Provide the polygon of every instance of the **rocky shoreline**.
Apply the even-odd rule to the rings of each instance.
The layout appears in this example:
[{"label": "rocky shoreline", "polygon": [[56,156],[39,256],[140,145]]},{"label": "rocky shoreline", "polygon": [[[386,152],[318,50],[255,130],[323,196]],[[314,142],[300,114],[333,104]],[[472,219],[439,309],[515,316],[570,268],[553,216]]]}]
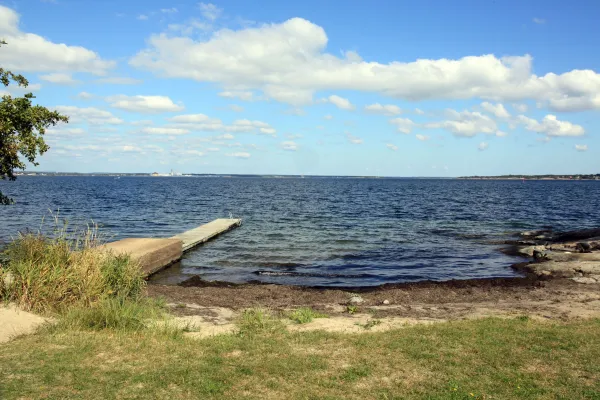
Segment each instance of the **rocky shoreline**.
[{"label": "rocky shoreline", "polygon": [[557,233],[550,230],[545,230],[522,232],[519,240],[505,242],[514,246],[511,251],[530,260],[511,266],[516,270],[536,277],[540,279],[567,278],[577,283],[588,284],[600,283],[600,228],[589,229]]}]

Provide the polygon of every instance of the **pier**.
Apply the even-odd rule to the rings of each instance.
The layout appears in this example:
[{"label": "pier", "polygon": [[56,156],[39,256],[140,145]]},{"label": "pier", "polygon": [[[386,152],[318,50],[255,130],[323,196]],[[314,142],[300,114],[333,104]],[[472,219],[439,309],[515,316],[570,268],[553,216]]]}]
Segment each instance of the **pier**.
[{"label": "pier", "polygon": [[151,275],[180,260],[183,254],[199,245],[208,241],[224,233],[241,225],[242,219],[227,218],[229,219],[217,219],[213,221],[177,235],[170,238],[128,238],[106,244],[100,247],[118,254],[128,254],[133,258],[138,260],[145,276]]}]

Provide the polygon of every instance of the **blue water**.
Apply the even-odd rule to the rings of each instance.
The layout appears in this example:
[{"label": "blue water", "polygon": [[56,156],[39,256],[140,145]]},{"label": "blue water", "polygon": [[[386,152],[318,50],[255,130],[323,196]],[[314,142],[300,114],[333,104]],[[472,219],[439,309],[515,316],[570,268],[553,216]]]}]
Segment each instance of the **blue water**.
[{"label": "blue water", "polygon": [[503,246],[493,243],[507,238],[519,231],[550,226],[560,231],[600,225],[600,181],[480,181],[416,179],[346,179],[324,178],[290,179],[237,178],[65,177],[20,177],[16,182],[0,182],[0,190],[15,197],[18,203],[10,207],[0,207],[0,241],[7,241],[20,230],[38,228],[44,215],[57,210],[73,224],[80,224],[91,219],[103,226],[104,233],[114,239],[129,237],[168,237],[220,217],[234,216],[244,218],[243,226],[187,254],[181,263],[158,275],[156,279],[163,282],[177,282],[196,273],[206,279],[239,282],[254,280],[273,283],[307,285],[360,286],[399,282],[515,276],[509,266],[517,260],[497,250]]}]

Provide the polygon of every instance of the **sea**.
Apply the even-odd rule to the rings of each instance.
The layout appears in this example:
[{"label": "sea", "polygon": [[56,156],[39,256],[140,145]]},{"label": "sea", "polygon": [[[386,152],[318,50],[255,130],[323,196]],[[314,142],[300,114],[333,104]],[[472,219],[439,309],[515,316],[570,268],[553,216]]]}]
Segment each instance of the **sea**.
[{"label": "sea", "polygon": [[57,218],[61,227],[66,221],[71,228],[97,224],[105,241],[133,237],[169,237],[218,218],[234,217],[243,219],[243,225],[187,253],[180,262],[152,277],[152,283],[177,284],[195,275],[205,279],[239,283],[257,281],[266,283],[336,287],[373,286],[390,283],[517,276],[510,266],[522,260],[504,252],[502,242],[526,230],[552,228],[558,231],[600,226],[600,181],[548,181],[312,177],[188,177],[22,176],[14,182],[0,181],[0,190],[14,197],[17,204],[0,207],[0,245],[7,243],[20,232],[51,231]]}]

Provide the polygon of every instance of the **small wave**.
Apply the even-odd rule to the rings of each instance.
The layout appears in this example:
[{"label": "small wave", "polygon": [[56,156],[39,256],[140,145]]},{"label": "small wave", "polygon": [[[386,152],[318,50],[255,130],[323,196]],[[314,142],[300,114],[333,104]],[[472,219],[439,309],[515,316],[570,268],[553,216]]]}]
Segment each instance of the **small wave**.
[{"label": "small wave", "polygon": [[299,272],[279,271],[271,271],[259,270],[254,272],[254,274],[262,276],[283,276],[302,277],[325,278],[334,278],[357,279],[372,278],[377,276],[370,274],[339,274],[317,273],[303,273]]}]

